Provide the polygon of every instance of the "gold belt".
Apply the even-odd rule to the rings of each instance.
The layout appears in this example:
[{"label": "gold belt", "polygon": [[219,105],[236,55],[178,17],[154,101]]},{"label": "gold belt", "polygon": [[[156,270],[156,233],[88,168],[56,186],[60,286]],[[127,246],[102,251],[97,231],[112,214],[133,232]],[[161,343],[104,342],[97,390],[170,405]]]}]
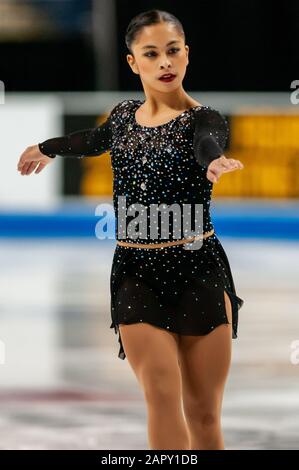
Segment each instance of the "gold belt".
[{"label": "gold belt", "polygon": [[151,243],[152,244],[131,243],[125,242],[118,240],[117,239],[117,244],[121,246],[140,248],[162,248],[166,246],[170,246],[182,244],[187,243],[189,243],[195,240],[202,239],[204,239],[210,236],[214,233],[214,229],[212,229],[212,230],[203,234],[197,235],[191,238],[187,239],[181,239],[181,240],[162,243],[157,244]]}]

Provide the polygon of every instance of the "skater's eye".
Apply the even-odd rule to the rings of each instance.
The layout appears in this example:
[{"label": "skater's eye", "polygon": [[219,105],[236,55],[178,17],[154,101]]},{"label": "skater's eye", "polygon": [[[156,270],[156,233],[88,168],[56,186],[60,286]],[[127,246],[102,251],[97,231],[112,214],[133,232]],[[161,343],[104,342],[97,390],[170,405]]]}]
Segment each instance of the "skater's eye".
[{"label": "skater's eye", "polygon": [[174,52],[172,53],[176,53],[181,50],[180,49],[180,48],[173,48],[169,50]]},{"label": "skater's eye", "polygon": [[[157,55],[155,51],[151,51],[146,53],[145,52],[144,56],[149,57],[153,57]],[[180,48],[171,48],[168,52],[174,51],[170,54],[172,55],[178,52],[179,50],[180,52]]]}]

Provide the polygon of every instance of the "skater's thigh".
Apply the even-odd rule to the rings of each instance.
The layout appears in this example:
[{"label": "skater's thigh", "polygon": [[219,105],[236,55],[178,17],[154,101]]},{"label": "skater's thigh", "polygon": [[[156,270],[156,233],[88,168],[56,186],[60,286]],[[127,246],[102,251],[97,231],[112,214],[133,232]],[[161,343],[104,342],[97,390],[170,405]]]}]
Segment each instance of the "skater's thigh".
[{"label": "skater's thigh", "polygon": [[145,376],[155,377],[156,379],[173,370],[178,371],[178,347],[179,335],[168,331],[164,329],[145,322],[141,323],[125,324],[119,324],[119,329],[124,350],[127,358],[138,380],[143,383]]}]

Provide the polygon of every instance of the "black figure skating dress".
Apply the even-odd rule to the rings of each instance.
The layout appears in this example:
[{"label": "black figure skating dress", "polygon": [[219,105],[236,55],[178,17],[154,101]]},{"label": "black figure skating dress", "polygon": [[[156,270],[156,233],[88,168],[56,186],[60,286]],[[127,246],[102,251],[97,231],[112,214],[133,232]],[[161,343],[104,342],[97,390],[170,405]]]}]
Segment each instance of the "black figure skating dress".
[{"label": "black figure skating dress", "polygon": [[[147,224],[142,238],[135,239],[134,230],[125,230],[137,215],[126,213],[125,225],[119,221],[119,212],[131,206],[142,212],[148,210],[146,216],[149,221],[150,205],[173,204],[182,209],[178,216],[183,219],[183,206],[199,204],[202,208],[202,232],[208,232],[214,228],[210,216],[210,202],[213,184],[206,177],[207,167],[211,161],[222,154],[228,137],[228,122],[218,111],[208,106],[194,106],[168,122],[157,127],[146,127],[136,123],[135,112],[144,101],[138,100],[124,100],[115,106],[105,122],[97,128],[80,130],[61,137],[49,139],[39,144],[41,152],[53,158],[57,155],[80,158],[99,155],[110,150],[113,173],[113,202],[116,220],[116,239],[130,243],[162,243],[187,237],[171,233],[175,216],[169,221],[169,229],[166,238],[160,220]],[[183,244],[159,248],[139,248],[116,245],[113,258],[110,281],[111,297],[111,326],[117,335],[120,346],[118,356],[121,360],[126,358],[118,327],[119,323],[145,322],[182,335],[207,335],[219,325],[228,322],[225,306],[224,289],[232,302],[232,337],[237,339],[238,311],[244,302],[236,293],[234,282],[227,256],[215,233],[201,241],[200,249],[185,249]],[[193,210],[191,221],[193,231],[195,216]]]}]

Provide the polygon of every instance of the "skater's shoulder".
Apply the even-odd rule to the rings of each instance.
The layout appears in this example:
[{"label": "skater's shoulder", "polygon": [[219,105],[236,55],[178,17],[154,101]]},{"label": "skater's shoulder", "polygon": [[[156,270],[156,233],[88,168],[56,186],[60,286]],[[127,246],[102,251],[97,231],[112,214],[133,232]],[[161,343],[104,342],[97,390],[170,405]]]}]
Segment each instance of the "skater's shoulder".
[{"label": "skater's shoulder", "polygon": [[128,123],[132,115],[133,109],[135,108],[137,100],[130,99],[126,99],[117,103],[111,110],[109,118],[113,125],[117,125],[121,126]]},{"label": "skater's shoulder", "polygon": [[194,119],[195,127],[200,127],[204,125],[219,127],[227,127],[228,123],[227,119],[223,112],[216,108],[210,105],[203,105],[195,108],[194,111]]},{"label": "skater's shoulder", "polygon": [[136,104],[136,102],[139,100],[130,99],[126,99],[119,102],[115,105],[111,111],[110,115],[122,115],[125,113],[130,111]]}]

